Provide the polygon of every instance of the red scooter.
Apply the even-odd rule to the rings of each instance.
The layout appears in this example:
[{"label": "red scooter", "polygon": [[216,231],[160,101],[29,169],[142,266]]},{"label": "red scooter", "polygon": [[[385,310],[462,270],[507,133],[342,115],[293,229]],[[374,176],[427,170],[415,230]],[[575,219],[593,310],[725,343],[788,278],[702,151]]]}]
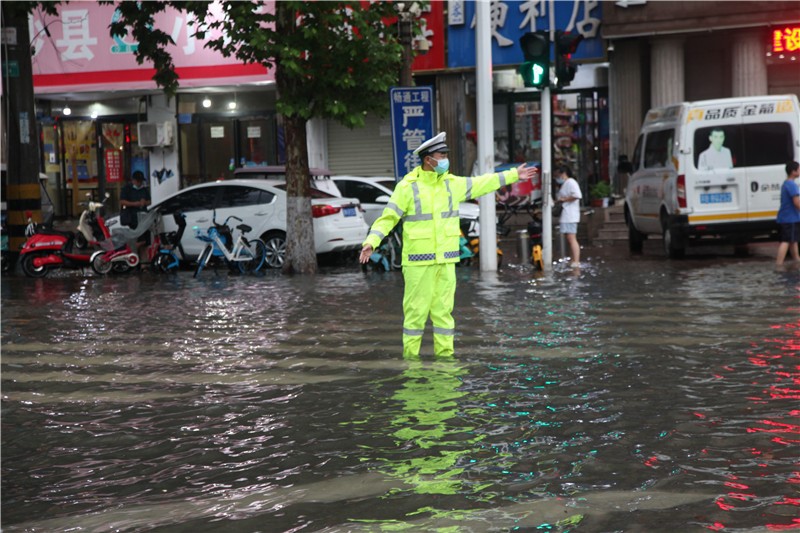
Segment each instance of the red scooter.
[{"label": "red scooter", "polygon": [[[29,216],[29,223],[26,233],[28,237],[20,252],[20,262],[23,273],[29,277],[40,278],[46,276],[48,271],[58,268],[86,268],[90,266],[92,255],[97,248],[83,248],[78,245],[75,232],[55,230],[49,224],[37,225],[33,224]],[[90,212],[88,217],[81,216],[82,222],[89,220],[95,235],[102,235],[105,239],[109,238],[109,232],[104,221],[102,210],[104,202],[89,202],[86,209]]]}]

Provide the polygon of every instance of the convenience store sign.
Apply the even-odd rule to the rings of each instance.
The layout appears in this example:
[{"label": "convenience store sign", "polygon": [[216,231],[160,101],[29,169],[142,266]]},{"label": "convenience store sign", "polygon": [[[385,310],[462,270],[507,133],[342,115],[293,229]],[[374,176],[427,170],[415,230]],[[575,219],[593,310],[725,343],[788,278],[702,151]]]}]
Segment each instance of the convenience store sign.
[{"label": "convenience store sign", "polygon": [[[554,28],[583,35],[584,39],[572,57],[576,61],[596,62],[605,60],[605,50],[600,33],[602,2],[581,0],[561,1],[552,0],[526,1],[491,1],[490,13],[492,44],[492,65],[520,65],[524,59],[518,40],[524,33]],[[463,0],[450,0],[447,25],[448,29],[448,68],[474,67],[476,59],[475,40],[475,2]]]}]

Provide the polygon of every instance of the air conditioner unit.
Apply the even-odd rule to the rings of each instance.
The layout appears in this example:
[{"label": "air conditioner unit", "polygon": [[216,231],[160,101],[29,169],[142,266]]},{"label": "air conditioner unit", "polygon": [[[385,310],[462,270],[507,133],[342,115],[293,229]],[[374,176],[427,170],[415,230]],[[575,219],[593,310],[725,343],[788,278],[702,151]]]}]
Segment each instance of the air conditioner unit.
[{"label": "air conditioner unit", "polygon": [[158,147],[171,146],[173,143],[173,130],[171,122],[158,123],[150,122],[141,122],[137,123],[138,141],[139,147]]}]

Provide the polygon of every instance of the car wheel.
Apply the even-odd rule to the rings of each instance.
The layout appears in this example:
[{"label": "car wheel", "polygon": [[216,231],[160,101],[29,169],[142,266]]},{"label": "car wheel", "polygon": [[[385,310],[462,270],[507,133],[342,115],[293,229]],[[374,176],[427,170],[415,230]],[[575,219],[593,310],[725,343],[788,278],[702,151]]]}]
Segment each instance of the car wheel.
[{"label": "car wheel", "polygon": [[665,254],[672,259],[679,259],[685,257],[685,247],[680,236],[676,234],[676,230],[670,228],[666,221],[662,221],[663,243]]},{"label": "car wheel", "polygon": [[645,239],[645,235],[637,230],[630,220],[628,223],[628,237],[629,251],[636,253],[641,253],[643,249],[643,244]]},{"label": "car wheel", "polygon": [[285,232],[275,231],[263,235],[261,239],[264,243],[266,248],[266,258],[265,260],[267,267],[275,269],[282,268],[284,264],[286,256],[286,236]]}]

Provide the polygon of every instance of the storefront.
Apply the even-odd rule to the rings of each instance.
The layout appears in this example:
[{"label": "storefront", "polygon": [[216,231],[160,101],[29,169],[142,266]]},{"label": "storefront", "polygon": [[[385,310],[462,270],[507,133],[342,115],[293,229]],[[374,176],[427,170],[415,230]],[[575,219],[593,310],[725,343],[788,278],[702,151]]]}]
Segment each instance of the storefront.
[{"label": "storefront", "polygon": [[[538,6],[525,2],[492,2],[490,15],[492,27],[494,153],[496,166],[524,163],[541,165],[543,149],[551,149],[552,165],[567,164],[572,167],[587,200],[589,187],[600,180],[609,181],[609,127],[607,70],[605,43],[600,37],[601,5],[576,1],[572,2],[542,2]],[[572,59],[579,65],[575,79],[564,89],[552,88],[552,147],[541,146],[541,92],[525,87],[515,68],[524,60],[519,40],[528,31],[547,30],[551,28],[582,35],[583,39]],[[475,3],[455,0],[448,3],[448,67],[452,69],[472,69],[475,65]],[[463,87],[465,95],[462,102],[443,106],[442,122],[452,130],[469,133],[477,129],[476,115],[477,99],[474,75],[468,71],[438,84],[440,94],[446,88],[448,95],[439,94],[439,100],[451,97],[455,88]],[[475,150],[474,144],[456,139],[456,157],[465,172],[472,172]]]},{"label": "storefront", "polygon": [[[42,172],[47,175],[46,189],[54,204],[56,217],[76,217],[87,194],[96,200],[109,193],[107,204],[110,212],[118,211],[120,190],[135,170],[145,173],[154,201],[193,183],[228,177],[235,166],[276,161],[280,152],[273,73],[261,65],[246,65],[204,47],[204,42],[195,38],[184,14],[170,10],[155,19],[158,26],[169,29],[176,45],[169,47],[180,79],[180,93],[169,99],[152,79],[153,69],[136,63],[133,51],[137,44],[109,36],[108,27],[116,15],[114,6],[91,3],[60,5],[58,15],[52,16],[36,11],[31,17],[34,83]],[[147,139],[139,138],[140,130],[148,132]]]}]

